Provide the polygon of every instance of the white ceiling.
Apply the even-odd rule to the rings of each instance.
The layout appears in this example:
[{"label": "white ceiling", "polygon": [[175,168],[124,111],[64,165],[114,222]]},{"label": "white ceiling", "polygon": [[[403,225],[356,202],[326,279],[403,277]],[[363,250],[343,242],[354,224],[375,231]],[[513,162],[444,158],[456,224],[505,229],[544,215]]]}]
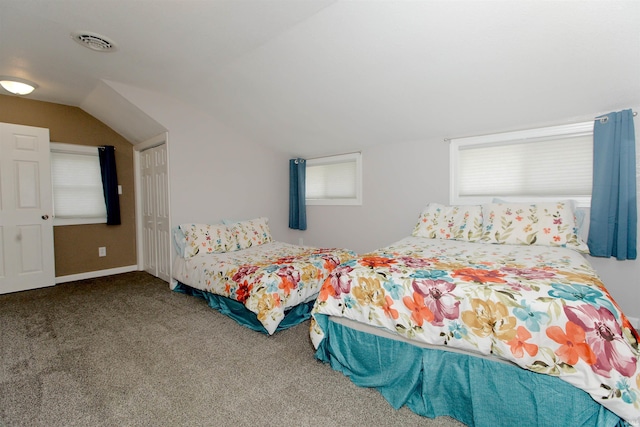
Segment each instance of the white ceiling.
[{"label": "white ceiling", "polygon": [[[640,1],[505,1],[207,0],[0,0],[0,75],[23,77],[41,86],[28,98],[79,106],[102,119],[135,143],[146,137],[144,121],[154,122],[138,110],[128,121],[98,109],[110,92],[103,83],[110,81],[166,94],[206,113],[251,139],[294,155],[330,154],[356,150],[371,145],[461,136],[518,129],[534,125],[559,124],[613,110],[640,106]],[[97,53],[73,42],[69,33],[80,30],[98,33],[114,41],[119,49],[111,53]]]}]

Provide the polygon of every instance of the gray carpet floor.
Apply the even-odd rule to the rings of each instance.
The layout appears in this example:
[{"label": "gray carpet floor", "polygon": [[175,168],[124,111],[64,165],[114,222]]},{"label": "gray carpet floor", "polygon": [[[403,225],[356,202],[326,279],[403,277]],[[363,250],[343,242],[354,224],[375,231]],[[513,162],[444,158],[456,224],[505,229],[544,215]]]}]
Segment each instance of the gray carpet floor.
[{"label": "gray carpet floor", "polygon": [[347,378],[314,358],[307,322],[270,337],[247,329],[208,307],[203,300],[170,291],[168,284],[142,271],[63,284],[54,287],[0,296],[0,426],[393,426],[459,427],[463,425],[447,417],[430,419],[419,416],[404,408],[395,411],[375,390],[357,387]]}]

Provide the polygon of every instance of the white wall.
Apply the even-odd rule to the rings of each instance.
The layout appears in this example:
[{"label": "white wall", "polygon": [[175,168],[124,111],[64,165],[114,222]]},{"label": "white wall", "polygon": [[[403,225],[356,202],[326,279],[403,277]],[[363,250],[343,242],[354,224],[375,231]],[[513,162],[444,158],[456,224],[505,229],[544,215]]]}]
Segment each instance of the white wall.
[{"label": "white wall", "polygon": [[171,226],[187,222],[213,223],[224,219],[247,219],[263,216],[268,217],[271,230],[275,240],[293,242],[294,234],[288,227],[288,155],[257,145],[245,140],[212,118],[176,100],[160,94],[109,81],[110,86],[168,130]]},{"label": "white wall", "polygon": [[[449,146],[443,139],[437,140],[385,145],[363,150],[363,183],[364,195],[362,206],[307,206],[308,230],[298,233],[305,243],[311,245],[347,247],[361,253],[385,246],[411,234],[420,212],[428,202],[449,203]],[[640,260],[624,261],[588,256],[588,260],[596,269],[612,295],[628,316],[640,318]],[[636,118],[636,140],[640,142],[640,118]],[[574,121],[585,121],[591,118],[585,117]]]},{"label": "white wall", "polygon": [[337,246],[349,248],[361,253],[385,246],[410,234],[421,211],[430,200],[448,204],[449,192],[448,144],[442,141],[416,142],[373,147],[362,151],[363,171],[363,206],[307,206],[308,229],[298,234],[304,238],[305,244],[316,246]]}]

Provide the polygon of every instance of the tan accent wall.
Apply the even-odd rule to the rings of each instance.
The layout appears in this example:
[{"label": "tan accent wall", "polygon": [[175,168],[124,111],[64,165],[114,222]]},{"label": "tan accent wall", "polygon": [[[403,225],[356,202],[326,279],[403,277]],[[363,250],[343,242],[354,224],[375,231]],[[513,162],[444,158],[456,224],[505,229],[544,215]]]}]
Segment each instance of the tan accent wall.
[{"label": "tan accent wall", "polygon": [[[63,105],[32,100],[15,96],[0,95],[0,122],[46,128],[50,130],[50,140],[54,142],[92,146],[113,145],[116,149],[116,162],[118,181],[124,191],[120,197],[121,225],[109,226],[102,224],[63,226],[54,226],[55,265],[56,277],[129,266],[137,265],[136,254],[135,208],[133,150],[131,143],[103,123],[79,108]],[[107,257],[98,257],[98,249],[102,246],[106,247]]]}]

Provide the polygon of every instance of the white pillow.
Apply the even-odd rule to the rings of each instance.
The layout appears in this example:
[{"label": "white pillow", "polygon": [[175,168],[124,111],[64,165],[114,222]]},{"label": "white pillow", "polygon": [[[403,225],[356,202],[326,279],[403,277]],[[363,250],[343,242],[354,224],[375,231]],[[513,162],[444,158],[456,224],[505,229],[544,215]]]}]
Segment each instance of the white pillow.
[{"label": "white pillow", "polygon": [[530,245],[557,246],[567,247],[582,252],[588,253],[588,247],[577,234],[577,226],[572,202],[568,200],[550,203],[495,203],[483,205],[483,224],[482,241],[490,243]]},{"label": "white pillow", "polygon": [[418,237],[425,237],[435,239],[446,239],[457,240],[476,241],[480,239],[482,235],[482,225],[483,221],[482,212],[482,207],[479,205],[455,205],[451,206],[434,203],[429,203],[420,215],[417,223],[411,235]]},{"label": "white pillow", "polygon": [[200,254],[215,253],[223,253],[235,249],[235,243],[229,229],[223,224],[183,224],[178,226],[184,235],[184,258],[190,258]]}]

